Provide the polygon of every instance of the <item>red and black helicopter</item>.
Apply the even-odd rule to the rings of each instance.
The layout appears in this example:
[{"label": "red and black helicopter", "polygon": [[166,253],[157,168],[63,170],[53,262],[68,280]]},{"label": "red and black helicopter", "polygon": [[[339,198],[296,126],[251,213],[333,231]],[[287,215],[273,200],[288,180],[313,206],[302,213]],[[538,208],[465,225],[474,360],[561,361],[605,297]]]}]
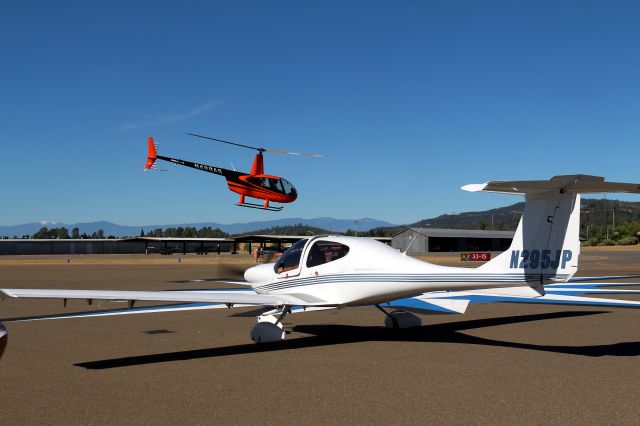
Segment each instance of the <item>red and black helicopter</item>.
[{"label": "red and black helicopter", "polygon": [[[148,156],[144,170],[157,169],[155,162],[157,159],[207,172],[224,176],[231,191],[241,195],[237,206],[273,211],[280,211],[284,208],[280,206],[270,206],[269,202],[290,203],[296,200],[298,194],[294,186],[287,180],[278,176],[265,174],[264,169],[263,156],[264,152],[315,157],[322,157],[321,155],[290,152],[254,147],[211,137],[189,133],[189,135],[258,151],[254,158],[253,164],[250,173],[245,173],[214,166],[158,155],[156,146],[152,137],[148,137]],[[250,203],[245,201],[245,197],[249,197],[264,200],[263,204]]]}]

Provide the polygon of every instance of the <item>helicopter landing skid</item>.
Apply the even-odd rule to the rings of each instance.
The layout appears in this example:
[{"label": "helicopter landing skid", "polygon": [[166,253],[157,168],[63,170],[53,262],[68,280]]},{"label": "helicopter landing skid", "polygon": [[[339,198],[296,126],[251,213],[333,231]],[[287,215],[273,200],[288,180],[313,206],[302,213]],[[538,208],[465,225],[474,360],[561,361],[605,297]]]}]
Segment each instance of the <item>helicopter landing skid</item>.
[{"label": "helicopter landing skid", "polygon": [[251,208],[264,210],[271,211],[280,211],[284,208],[282,207],[278,207],[270,206],[266,207],[262,206],[264,205],[245,202],[241,203],[237,203],[236,206]]}]

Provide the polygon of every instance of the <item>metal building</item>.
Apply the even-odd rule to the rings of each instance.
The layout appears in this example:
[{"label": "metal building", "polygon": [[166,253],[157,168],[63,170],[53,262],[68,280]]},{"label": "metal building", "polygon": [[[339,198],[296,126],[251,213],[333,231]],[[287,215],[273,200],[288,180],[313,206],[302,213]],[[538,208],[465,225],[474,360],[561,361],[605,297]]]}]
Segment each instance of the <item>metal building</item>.
[{"label": "metal building", "polygon": [[0,255],[63,255],[86,254],[133,254],[156,253],[168,254],[173,253],[200,253],[213,252],[218,250],[226,252],[231,250],[235,251],[235,240],[228,238],[166,238],[137,237],[124,239],[0,239]]},{"label": "metal building", "polygon": [[[302,239],[312,238],[309,236],[274,235],[273,235],[244,235],[242,236],[232,237],[238,245],[243,244],[245,249],[248,253],[252,253],[252,244],[257,244],[257,247],[277,249],[279,251]],[[391,244],[391,238],[385,237],[363,237],[377,240],[386,244]]]},{"label": "metal building", "polygon": [[[0,255],[63,255],[86,254],[151,254],[155,253],[166,254],[181,254],[194,253],[201,254],[226,252],[237,253],[239,248],[246,249],[247,253],[252,253],[253,244],[257,247],[281,250],[296,242],[310,236],[262,235],[247,235],[238,237],[216,238],[184,238],[162,237],[136,237],[120,239],[0,239]],[[389,245],[392,238],[374,238]]]},{"label": "metal building", "polygon": [[513,238],[514,231],[498,231],[430,228],[408,228],[392,236],[391,246],[401,251],[408,249],[407,254],[423,254],[435,252],[493,252],[507,250]]}]

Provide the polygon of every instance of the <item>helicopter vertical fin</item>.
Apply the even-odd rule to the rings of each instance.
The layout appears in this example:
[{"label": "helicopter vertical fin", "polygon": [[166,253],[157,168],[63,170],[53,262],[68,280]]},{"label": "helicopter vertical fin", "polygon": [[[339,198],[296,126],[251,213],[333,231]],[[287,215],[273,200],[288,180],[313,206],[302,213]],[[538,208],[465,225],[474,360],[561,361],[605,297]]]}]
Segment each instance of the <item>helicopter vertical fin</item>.
[{"label": "helicopter vertical fin", "polygon": [[148,155],[146,164],[144,168],[145,172],[153,167],[156,160],[158,158],[157,155],[156,147],[154,143],[153,137],[149,136],[148,141]]}]

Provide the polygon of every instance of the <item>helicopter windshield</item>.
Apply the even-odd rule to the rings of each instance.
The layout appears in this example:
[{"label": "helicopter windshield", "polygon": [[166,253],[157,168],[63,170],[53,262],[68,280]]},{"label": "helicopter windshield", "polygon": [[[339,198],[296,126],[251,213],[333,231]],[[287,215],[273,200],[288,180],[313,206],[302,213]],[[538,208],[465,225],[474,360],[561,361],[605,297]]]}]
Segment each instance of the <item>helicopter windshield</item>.
[{"label": "helicopter windshield", "polygon": [[301,257],[303,249],[308,240],[304,239],[299,241],[294,244],[284,252],[282,256],[278,259],[274,267],[274,271],[279,274],[288,271],[293,270],[299,267]]},{"label": "helicopter windshield", "polygon": [[289,194],[296,194],[296,192],[295,188],[290,182],[283,178],[281,178],[280,181],[283,186],[284,190],[284,193],[288,195]]}]

